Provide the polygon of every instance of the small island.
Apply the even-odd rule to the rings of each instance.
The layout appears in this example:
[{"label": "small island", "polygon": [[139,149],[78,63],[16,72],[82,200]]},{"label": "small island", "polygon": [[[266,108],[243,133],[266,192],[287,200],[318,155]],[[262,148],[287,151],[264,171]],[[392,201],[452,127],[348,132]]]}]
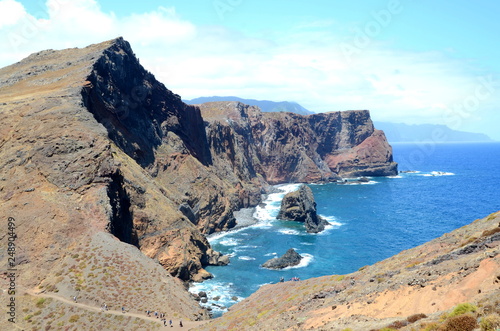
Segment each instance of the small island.
[{"label": "small island", "polygon": [[276,257],[269,260],[265,262],[262,266],[263,268],[274,269],[283,269],[287,267],[295,266],[299,264],[303,257],[299,254],[292,248],[290,248],[284,255],[278,258]]}]

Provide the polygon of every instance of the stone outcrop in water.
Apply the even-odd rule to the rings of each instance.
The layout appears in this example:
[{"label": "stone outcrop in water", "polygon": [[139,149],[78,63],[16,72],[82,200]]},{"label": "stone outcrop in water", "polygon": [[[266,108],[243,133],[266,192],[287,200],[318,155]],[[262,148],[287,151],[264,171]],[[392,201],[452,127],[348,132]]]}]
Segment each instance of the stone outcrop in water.
[{"label": "stone outcrop in water", "polygon": [[299,264],[303,257],[299,254],[292,248],[290,248],[284,255],[278,258],[273,258],[265,262],[262,266],[263,268],[274,269],[283,269],[288,267],[295,266]]},{"label": "stone outcrop in water", "polygon": [[307,185],[301,185],[298,190],[288,193],[282,199],[280,210],[277,217],[278,219],[295,221],[304,223],[307,232],[312,233],[317,233],[323,231],[328,222],[322,218],[317,214],[316,205],[312,191]]}]

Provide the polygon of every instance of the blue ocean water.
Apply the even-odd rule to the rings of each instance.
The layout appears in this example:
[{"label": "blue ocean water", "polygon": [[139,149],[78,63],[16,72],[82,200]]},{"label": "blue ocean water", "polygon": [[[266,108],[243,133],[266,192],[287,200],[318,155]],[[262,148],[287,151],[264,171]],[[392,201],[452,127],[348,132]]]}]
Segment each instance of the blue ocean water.
[{"label": "blue ocean water", "polygon": [[[193,292],[207,291],[209,298],[220,297],[217,301],[210,299],[206,305],[213,309],[214,317],[222,314],[230,305],[247,297],[262,285],[279,281],[280,277],[304,279],[326,275],[351,273],[366,265],[372,264],[405,250],[419,245],[478,219],[500,210],[500,143],[438,144],[393,144],[394,157],[401,171],[407,171],[391,177],[374,177],[367,183],[311,185],[317,204],[318,212],[332,224],[321,234],[308,234],[302,224],[276,220],[281,199],[286,192],[298,188],[297,184],[279,186],[284,192],[269,195],[264,208],[258,207],[254,215],[259,222],[255,225],[208,237],[213,248],[231,256],[231,263],[227,266],[206,268],[216,277],[202,283],[194,284],[189,290]],[[263,269],[259,266],[272,257],[284,254],[288,248],[295,248],[304,258],[299,266],[279,271]]]}]

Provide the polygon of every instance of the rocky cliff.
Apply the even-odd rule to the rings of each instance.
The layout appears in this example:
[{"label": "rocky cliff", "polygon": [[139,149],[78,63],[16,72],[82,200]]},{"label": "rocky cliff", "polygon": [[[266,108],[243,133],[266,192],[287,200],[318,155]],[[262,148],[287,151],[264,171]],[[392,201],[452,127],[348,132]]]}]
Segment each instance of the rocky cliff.
[{"label": "rocky cliff", "polygon": [[207,134],[212,148],[219,144],[212,154],[227,153],[220,145],[225,145],[239,152],[239,160],[230,160],[226,154],[221,156],[232,164],[232,169],[238,173],[253,177],[257,175],[270,184],[294,182],[310,182],[334,181],[342,177],[397,175],[397,164],[393,162],[392,149],[382,132],[374,129],[369,112],[365,110],[359,111],[331,112],[304,116],[292,113],[262,113],[259,108],[242,104],[238,102],[211,102],[199,105],[203,117],[207,122]]},{"label": "rocky cliff", "polygon": [[[120,292],[130,294],[138,278],[145,284],[137,287],[127,303],[145,311],[155,305],[163,305],[190,317],[203,318],[195,303],[180,293],[185,310],[166,303],[166,298],[153,295],[150,300],[142,301],[136,299],[161,291],[161,283],[176,293],[182,287],[170,275],[185,280],[200,280],[210,276],[202,267],[227,263],[227,259],[211,249],[204,235],[229,229],[235,225],[234,210],[257,205],[269,184],[288,182],[312,182],[330,180],[355,173],[376,174],[395,172],[391,151],[382,134],[374,130],[367,111],[303,116],[286,113],[264,115],[258,108],[232,103],[205,105],[200,108],[187,105],[140,65],[129,44],[121,37],[104,43],[59,51],[49,50],[36,53],[17,63],[0,70],[0,219],[16,218],[17,229],[19,287],[55,294],[81,290],[81,300],[90,304],[96,298],[110,302],[115,301]],[[152,279],[140,276],[142,269],[155,275]],[[164,271],[151,271],[153,263],[159,263]],[[0,258],[3,266],[8,262],[5,252]],[[0,238],[2,245],[6,244],[6,236]],[[126,246],[130,254],[122,254]],[[117,289],[113,293],[105,288]]]}]

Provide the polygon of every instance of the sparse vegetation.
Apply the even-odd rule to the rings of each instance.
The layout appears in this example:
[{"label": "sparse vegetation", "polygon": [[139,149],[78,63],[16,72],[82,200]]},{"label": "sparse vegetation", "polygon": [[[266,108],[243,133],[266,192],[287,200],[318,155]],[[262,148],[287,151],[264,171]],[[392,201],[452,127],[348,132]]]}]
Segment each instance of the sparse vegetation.
[{"label": "sparse vegetation", "polygon": [[496,313],[485,316],[481,319],[479,324],[480,324],[481,331],[496,331],[500,329],[500,315]]},{"label": "sparse vegetation", "polygon": [[419,314],[415,314],[408,317],[407,320],[410,323],[414,323],[419,320],[425,318],[427,318],[427,315],[421,313]]},{"label": "sparse vegetation", "polygon": [[448,316],[449,317],[453,317],[461,315],[468,313],[472,313],[477,311],[478,307],[474,305],[469,303],[464,303],[456,306],[453,310]]},{"label": "sparse vegetation", "polygon": [[471,314],[468,313],[459,315],[448,318],[440,330],[445,331],[473,331],[477,326],[477,322],[476,317]]},{"label": "sparse vegetation", "polygon": [[45,298],[41,298],[37,301],[36,306],[39,308],[43,308],[44,306],[44,304],[46,300]]},{"label": "sparse vegetation", "polygon": [[399,320],[401,321],[396,321],[392,323],[388,326],[388,329],[400,329],[408,325],[409,324],[407,320]]}]

